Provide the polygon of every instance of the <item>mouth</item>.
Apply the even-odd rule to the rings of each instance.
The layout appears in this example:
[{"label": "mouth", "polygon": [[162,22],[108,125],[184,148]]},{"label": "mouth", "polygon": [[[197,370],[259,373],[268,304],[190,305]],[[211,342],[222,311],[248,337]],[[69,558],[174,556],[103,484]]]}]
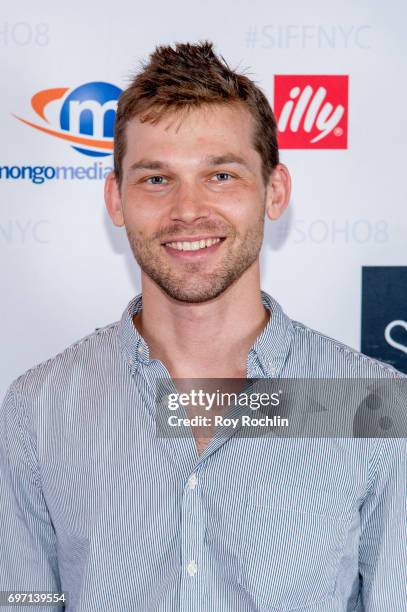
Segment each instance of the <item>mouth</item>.
[{"label": "mouth", "polygon": [[226,237],[218,237],[205,238],[197,238],[186,240],[182,240],[167,242],[162,244],[168,254],[174,257],[183,259],[194,260],[209,256],[210,254],[215,253],[226,239]]}]

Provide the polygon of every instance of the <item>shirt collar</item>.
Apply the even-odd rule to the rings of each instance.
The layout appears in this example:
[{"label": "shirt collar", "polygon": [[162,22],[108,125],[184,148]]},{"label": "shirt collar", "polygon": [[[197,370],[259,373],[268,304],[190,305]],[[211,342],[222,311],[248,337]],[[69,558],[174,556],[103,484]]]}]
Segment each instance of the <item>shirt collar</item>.
[{"label": "shirt collar", "polygon": [[[294,330],[292,321],[283,311],[279,303],[266,292],[261,290],[261,297],[264,307],[271,311],[271,315],[267,324],[252,346],[249,353],[249,360],[252,355],[257,357],[265,376],[275,377],[279,376],[289,353]],[[119,324],[119,341],[125,359],[133,373],[140,364],[150,364],[149,347],[134,325],[133,318],[142,308],[142,293],[130,301],[123,314]]]},{"label": "shirt collar", "polygon": [[122,315],[119,325],[119,341],[125,359],[133,373],[137,368],[140,363],[149,363],[149,347],[134,325],[133,320],[133,316],[137,314],[142,308],[142,294],[140,293],[130,301]]},{"label": "shirt collar", "polygon": [[264,307],[271,311],[271,315],[267,324],[254,343],[251,349],[256,355],[261,365],[265,375],[273,378],[280,375],[286,361],[289,353],[294,332],[294,327],[292,321],[284,312],[280,304],[265,291],[261,291],[261,297]]}]

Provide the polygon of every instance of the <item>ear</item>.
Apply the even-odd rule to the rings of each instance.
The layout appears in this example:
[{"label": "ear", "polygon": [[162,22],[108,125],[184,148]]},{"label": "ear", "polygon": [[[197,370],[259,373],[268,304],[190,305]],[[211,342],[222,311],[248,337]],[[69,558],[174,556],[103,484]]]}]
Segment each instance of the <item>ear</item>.
[{"label": "ear", "polygon": [[270,220],[277,220],[284,212],[289,202],[291,191],[291,178],[288,169],[285,165],[280,163],[275,167],[270,176],[266,192],[266,213]]},{"label": "ear", "polygon": [[110,217],[115,225],[119,227],[124,226],[124,220],[121,201],[120,193],[116,178],[114,171],[112,171],[106,176],[104,190],[104,195],[106,207]]}]

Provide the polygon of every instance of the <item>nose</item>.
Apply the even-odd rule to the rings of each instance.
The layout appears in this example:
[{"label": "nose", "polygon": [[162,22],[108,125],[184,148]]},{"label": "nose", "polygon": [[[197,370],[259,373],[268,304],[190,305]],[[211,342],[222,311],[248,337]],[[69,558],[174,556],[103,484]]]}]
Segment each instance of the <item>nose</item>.
[{"label": "nose", "polygon": [[198,185],[191,182],[183,181],[178,186],[173,195],[171,206],[171,211],[170,215],[172,220],[177,220],[189,223],[193,222],[198,219],[208,217],[210,213],[210,206],[207,199]]}]

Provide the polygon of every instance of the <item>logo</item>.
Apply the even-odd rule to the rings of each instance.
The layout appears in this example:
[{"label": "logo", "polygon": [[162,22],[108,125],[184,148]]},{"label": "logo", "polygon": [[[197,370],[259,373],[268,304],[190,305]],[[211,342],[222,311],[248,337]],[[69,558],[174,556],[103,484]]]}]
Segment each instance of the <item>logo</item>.
[{"label": "logo", "polygon": [[274,111],[277,122],[279,147],[285,149],[347,149],[348,113],[348,75],[274,75]]},{"label": "logo", "polygon": [[404,345],[394,339],[392,335],[393,328],[399,328],[404,329],[407,333],[407,321],[400,320],[396,320],[391,322],[386,326],[385,331],[385,338],[388,344],[398,350],[403,352],[407,355],[407,344]]},{"label": "logo", "polygon": [[[104,82],[89,82],[71,90],[67,88],[53,88],[40,91],[31,98],[31,107],[42,122],[36,123],[15,115],[18,120],[35,129],[54,137],[69,142],[73,148],[83,154],[94,157],[109,156],[113,150],[114,123],[118,99],[121,93],[121,89],[112,84]],[[54,119],[51,121],[51,113]]]},{"label": "logo", "polygon": [[370,356],[389,363],[402,372],[407,373],[407,267],[387,267],[364,267],[362,271],[362,338],[361,351]]}]

